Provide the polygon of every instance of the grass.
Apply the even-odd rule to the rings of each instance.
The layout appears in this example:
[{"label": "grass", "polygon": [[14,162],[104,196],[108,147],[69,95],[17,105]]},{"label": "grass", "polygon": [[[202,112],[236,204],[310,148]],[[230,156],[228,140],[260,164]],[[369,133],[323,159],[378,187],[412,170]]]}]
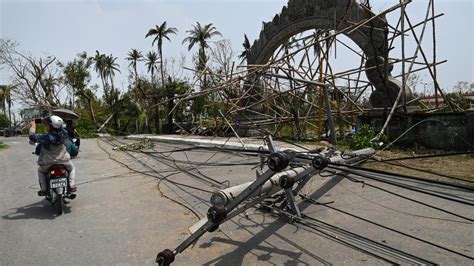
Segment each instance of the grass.
[{"label": "grass", "polygon": [[[430,179],[458,183],[468,183],[462,181],[437,175],[438,174],[449,176],[470,181],[474,181],[474,154],[468,154],[466,155],[461,155],[427,158],[411,159],[392,161],[388,163],[369,161],[364,164],[363,167],[390,172]],[[399,149],[392,147],[386,151],[377,151],[377,157],[384,159],[426,155],[444,153],[436,150],[413,150]],[[338,141],[337,149],[341,151],[348,150],[356,150],[349,145],[347,141]],[[309,142],[295,141],[297,143],[306,146]],[[311,145],[320,145],[320,142],[312,142]],[[418,171],[417,169],[425,170],[425,172]]]},{"label": "grass", "polygon": [[3,149],[7,148],[7,145],[0,141],[0,150]]},{"label": "grass", "polygon": [[[474,181],[474,156],[472,155],[462,155],[439,157],[429,158],[411,159],[395,161],[391,161],[390,163],[368,162],[364,164],[364,167],[391,172],[414,176],[438,180],[447,181],[458,183],[462,183],[462,181],[454,180],[446,177],[442,177],[438,175],[419,171],[405,167],[406,166],[413,168],[427,170],[432,172],[467,180]],[[416,156],[417,154],[410,153],[406,151],[383,151],[378,154],[381,158],[386,159],[391,158],[406,157],[411,155]]]}]

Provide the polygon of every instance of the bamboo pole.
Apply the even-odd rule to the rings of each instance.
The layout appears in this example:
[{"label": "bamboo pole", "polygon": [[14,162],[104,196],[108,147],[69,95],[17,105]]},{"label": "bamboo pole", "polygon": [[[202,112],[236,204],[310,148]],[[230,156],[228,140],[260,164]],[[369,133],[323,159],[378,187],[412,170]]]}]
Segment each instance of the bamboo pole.
[{"label": "bamboo pole", "polygon": [[[433,63],[437,62],[436,61],[436,30],[435,21],[433,18],[432,22],[433,48]],[[435,94],[436,106],[438,109],[439,105],[438,100],[438,96],[436,88],[438,86],[436,82],[435,87]],[[434,0],[430,0],[431,6],[432,15],[433,17],[435,12],[434,9],[435,9],[434,4],[435,6]],[[436,65],[433,65],[433,77],[436,81],[437,77],[437,72]],[[443,96],[444,99],[447,104],[449,105],[446,101],[445,97]]]},{"label": "bamboo pole", "polygon": [[[406,85],[405,64],[405,34],[401,34],[402,58],[402,86],[401,90],[403,91],[402,96],[403,109],[405,113],[407,113],[406,100]],[[401,8],[400,12],[401,26],[401,31],[405,33],[405,18],[404,20],[405,14],[405,5],[402,5]],[[405,2],[402,0],[400,0],[400,4],[401,3]]]}]

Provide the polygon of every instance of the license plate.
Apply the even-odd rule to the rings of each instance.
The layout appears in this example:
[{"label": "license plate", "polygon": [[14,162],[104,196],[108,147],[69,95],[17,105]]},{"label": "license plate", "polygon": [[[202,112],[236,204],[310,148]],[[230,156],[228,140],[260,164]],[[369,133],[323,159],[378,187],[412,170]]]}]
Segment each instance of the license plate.
[{"label": "license plate", "polygon": [[58,179],[54,179],[50,180],[50,186],[53,190],[55,188],[66,187],[67,185],[67,178],[60,178]]}]

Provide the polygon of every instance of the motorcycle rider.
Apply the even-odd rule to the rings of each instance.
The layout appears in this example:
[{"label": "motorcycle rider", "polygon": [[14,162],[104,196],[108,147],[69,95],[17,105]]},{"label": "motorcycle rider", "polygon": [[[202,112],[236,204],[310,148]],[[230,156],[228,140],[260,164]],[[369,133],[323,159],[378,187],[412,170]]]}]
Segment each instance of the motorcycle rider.
[{"label": "motorcycle rider", "polygon": [[[77,147],[77,150],[79,150],[80,146],[80,138],[78,133],[75,129],[73,125],[73,120],[65,120],[67,135],[68,133],[69,138],[73,144]],[[72,153],[71,155],[73,156]]]},{"label": "motorcycle rider", "polygon": [[53,115],[42,120],[48,132],[47,134],[35,134],[36,130],[36,124],[33,119],[30,124],[29,137],[31,144],[37,143],[41,143],[42,145],[38,160],[38,175],[40,187],[40,190],[37,195],[42,196],[46,195],[46,190],[47,186],[46,181],[46,175],[50,167],[55,164],[63,164],[69,172],[69,178],[70,192],[74,192],[78,189],[75,184],[75,168],[71,161],[71,157],[67,151],[65,144],[68,137],[66,129],[64,127],[65,123],[61,117]]}]

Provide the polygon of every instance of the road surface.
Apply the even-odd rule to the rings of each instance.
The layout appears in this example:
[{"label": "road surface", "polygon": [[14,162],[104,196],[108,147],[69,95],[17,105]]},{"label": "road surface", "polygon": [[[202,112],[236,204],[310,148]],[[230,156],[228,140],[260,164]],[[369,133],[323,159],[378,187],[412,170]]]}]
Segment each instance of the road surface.
[{"label": "road surface", "polygon": [[[100,140],[84,140],[79,157],[73,160],[77,170],[78,196],[62,216],[55,215],[48,202],[36,195],[38,189],[35,156],[31,154],[33,148],[25,137],[0,138],[10,147],[0,151],[0,265],[153,265],[156,253],[166,248],[173,249],[190,234],[188,228],[204,216],[209,204],[210,193],[220,186],[239,184],[255,178],[255,172],[249,165],[231,166],[238,163],[258,162],[258,159],[232,154],[186,150],[187,146],[157,143],[155,149],[162,152],[158,161],[142,154],[131,153],[133,157],[122,152],[112,150],[112,146]],[[312,229],[298,224],[291,224],[273,214],[254,209],[223,224],[218,232],[206,234],[195,245],[176,257],[175,265],[303,265],[336,264],[365,265],[369,264],[414,263],[406,255],[432,262],[448,265],[470,265],[471,260],[324,207],[301,203],[301,208],[304,214],[369,239],[363,239],[327,228],[319,222]],[[324,177],[313,181],[305,193],[321,202],[335,202],[330,205],[472,257],[473,253],[473,230],[472,223],[371,188],[340,178]],[[442,200],[377,183],[370,182],[401,194],[415,198],[472,218],[472,207]],[[178,161],[227,162],[228,166],[181,166],[177,170]],[[472,193],[445,191],[472,201]],[[185,187],[164,181],[157,183],[163,177],[190,187]],[[193,172],[194,176],[185,173]]]}]

